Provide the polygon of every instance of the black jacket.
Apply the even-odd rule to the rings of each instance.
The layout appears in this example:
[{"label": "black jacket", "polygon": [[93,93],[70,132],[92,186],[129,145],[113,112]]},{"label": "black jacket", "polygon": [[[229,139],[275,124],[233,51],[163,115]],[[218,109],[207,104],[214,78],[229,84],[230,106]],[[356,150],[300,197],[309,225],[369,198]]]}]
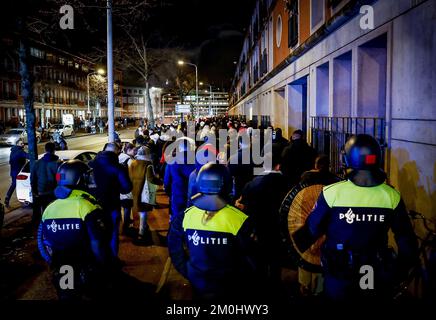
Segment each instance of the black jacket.
[{"label": "black jacket", "polygon": [[[251,148],[246,148],[244,149],[239,149],[237,154],[232,155],[229,159],[227,165],[231,175],[234,179],[234,188],[233,197],[236,201],[240,196],[243,189],[245,185],[253,179],[254,175],[254,170],[255,166],[253,162],[252,156],[252,152]],[[244,156],[249,159],[248,163],[243,163],[248,159],[244,159]]]},{"label": "black jacket", "polygon": [[316,151],[312,147],[308,145],[306,141],[302,139],[298,139],[291,142],[291,144],[284,149],[282,155],[282,162],[281,169],[284,175],[288,178],[289,184],[291,187],[299,182],[301,175],[306,171],[311,170],[314,166],[316,155]]},{"label": "black jacket", "polygon": [[256,177],[246,185],[242,192],[242,197],[241,202],[245,207],[244,211],[252,218],[263,258],[278,259],[280,245],[279,214],[279,210],[282,202],[287,192],[287,181],[281,172],[272,172]]},{"label": "black jacket", "polygon": [[24,165],[25,165],[26,161],[29,157],[27,153],[23,150],[23,147],[17,146],[12,146],[11,149],[9,164],[10,164],[10,176],[12,177],[16,177]]},{"label": "black jacket", "polygon": [[57,185],[56,176],[57,170],[60,164],[59,158],[57,155],[46,153],[43,157],[36,162],[32,171],[31,176],[31,181],[32,193],[35,195],[54,195],[54,190]]},{"label": "black jacket", "polygon": [[93,160],[89,162],[89,166],[93,169],[94,177],[96,185],[95,195],[102,205],[105,212],[120,208],[120,194],[128,194],[132,189],[132,185],[126,168],[119,164],[118,157],[114,152],[107,151],[103,151],[98,153],[97,157]]}]

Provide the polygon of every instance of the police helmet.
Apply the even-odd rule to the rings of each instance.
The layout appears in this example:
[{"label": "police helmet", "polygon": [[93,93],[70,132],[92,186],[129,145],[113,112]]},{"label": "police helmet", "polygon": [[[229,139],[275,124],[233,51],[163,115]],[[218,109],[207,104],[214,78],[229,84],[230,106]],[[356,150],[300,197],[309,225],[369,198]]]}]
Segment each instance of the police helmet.
[{"label": "police helmet", "polygon": [[[366,134],[359,134],[351,137],[345,144],[343,156],[343,160],[348,178],[357,185],[366,186],[371,186],[380,184],[384,182],[386,176],[382,169],[381,170],[382,158],[381,147],[375,138]],[[358,173],[361,178],[356,177]]]},{"label": "police helmet", "polygon": [[63,186],[73,188],[82,186],[86,186],[88,182],[91,170],[91,169],[87,164],[82,161],[76,159],[74,160],[69,160],[60,165],[57,172],[56,177],[57,182],[59,186]]},{"label": "police helmet", "polygon": [[231,176],[228,170],[224,165],[213,163],[204,164],[199,171],[196,180],[196,184],[199,192],[191,198],[194,206],[207,211],[217,211],[223,208],[229,201],[229,197],[232,190],[232,181]]}]

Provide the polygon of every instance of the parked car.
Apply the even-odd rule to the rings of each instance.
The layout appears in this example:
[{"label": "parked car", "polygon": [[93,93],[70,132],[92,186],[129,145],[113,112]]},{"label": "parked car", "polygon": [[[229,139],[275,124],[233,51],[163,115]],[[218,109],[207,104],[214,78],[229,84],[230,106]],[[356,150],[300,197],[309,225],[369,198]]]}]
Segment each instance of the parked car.
[{"label": "parked car", "polygon": [[51,126],[49,130],[49,134],[50,136],[54,134],[52,133],[59,132],[62,136],[66,137],[67,136],[71,136],[75,134],[74,130],[72,126],[73,125],[55,124]]},{"label": "parked car", "polygon": [[[16,144],[17,140],[22,139],[25,144],[29,143],[28,142],[26,129],[24,128],[15,128],[7,131],[4,134],[0,135],[0,144],[3,145],[10,145],[12,146]],[[37,131],[36,132],[36,139],[38,144],[41,140],[41,133]]]},{"label": "parked car", "polygon": [[[30,182],[30,164],[28,160],[17,176],[16,192],[18,200],[23,203],[32,203],[33,201]],[[55,153],[60,159],[64,161],[72,159],[78,159],[83,161],[87,163],[96,157],[97,153],[93,151],[87,150],[64,150],[62,151],[56,151]],[[42,158],[43,154],[38,157]]]}]

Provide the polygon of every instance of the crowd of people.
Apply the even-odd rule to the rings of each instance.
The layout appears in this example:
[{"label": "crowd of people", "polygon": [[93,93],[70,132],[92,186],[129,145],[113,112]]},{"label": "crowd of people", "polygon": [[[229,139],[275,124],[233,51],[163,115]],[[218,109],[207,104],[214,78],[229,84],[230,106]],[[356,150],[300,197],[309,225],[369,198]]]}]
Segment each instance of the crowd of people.
[{"label": "crowd of people", "polygon": [[[324,291],[328,298],[341,299],[361,293],[356,288],[356,264],[350,268],[348,257],[360,263],[376,265],[376,259],[387,247],[387,230],[392,227],[398,244],[398,255],[401,268],[395,269],[395,279],[380,279],[386,285],[399,279],[416,256],[416,240],[400,195],[392,188],[384,183],[385,177],[380,169],[381,157],[380,147],[375,139],[366,135],[355,136],[345,145],[346,180],[341,179],[329,171],[329,157],[319,154],[306,142],[304,131],[295,130],[287,141],[281,129],[268,126],[257,128],[242,118],[217,117],[200,120],[191,124],[184,122],[150,128],[139,126],[131,142],[116,141],[105,145],[104,149],[87,165],[75,159],[62,163],[54,154],[54,143],[46,143],[44,158],[38,160],[32,174],[32,192],[37,199],[34,220],[41,223],[40,249],[55,271],[62,265],[88,266],[91,261],[108,272],[119,270],[123,263],[118,257],[120,232],[133,238],[133,244],[147,246],[153,243],[147,220],[148,215],[156,206],[156,192],[162,186],[169,199],[170,226],[167,238],[169,254],[176,269],[191,282],[195,299],[226,299],[242,297],[281,297],[284,289],[281,274],[284,253],[280,231],[279,211],[282,201],[293,187],[302,182],[310,181],[325,185],[313,211],[302,228],[297,232],[295,245],[302,253],[324,234],[327,238],[322,253],[325,282]],[[138,228],[134,228],[134,216],[139,220]],[[258,149],[262,162],[255,160]],[[18,149],[17,156],[26,159]],[[60,298],[65,293],[58,287]]]}]

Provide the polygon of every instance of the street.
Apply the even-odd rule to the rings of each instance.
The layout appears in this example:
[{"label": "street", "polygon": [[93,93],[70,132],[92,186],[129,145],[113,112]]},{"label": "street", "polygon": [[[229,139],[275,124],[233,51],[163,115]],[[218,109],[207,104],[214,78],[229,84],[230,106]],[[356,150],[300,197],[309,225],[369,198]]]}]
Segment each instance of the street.
[{"label": "street", "polygon": [[[77,136],[66,138],[69,150],[89,150],[97,152],[102,150],[103,146],[107,141],[107,135],[105,132],[104,134],[84,135],[77,134]],[[9,163],[10,147],[6,146],[0,146],[0,181],[2,181],[0,187],[0,198],[4,201],[5,196],[10,184],[10,168]],[[120,139],[133,139],[134,129],[120,130]],[[16,197],[15,191],[10,202],[11,210],[7,210],[7,212],[11,211],[21,206]],[[44,153],[44,146],[46,142],[42,142],[38,144],[38,154]],[[27,152],[27,145],[25,149]]]}]

